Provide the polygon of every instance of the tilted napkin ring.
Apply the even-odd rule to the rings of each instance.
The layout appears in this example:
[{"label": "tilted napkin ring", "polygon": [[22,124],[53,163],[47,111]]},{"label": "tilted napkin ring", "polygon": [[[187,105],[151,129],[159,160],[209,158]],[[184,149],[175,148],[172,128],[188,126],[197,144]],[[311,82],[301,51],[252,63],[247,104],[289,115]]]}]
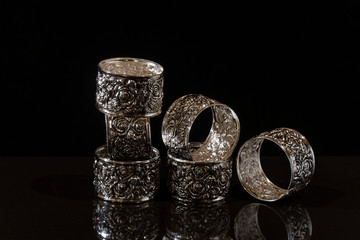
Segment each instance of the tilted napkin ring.
[{"label": "tilted napkin ring", "polygon": [[[225,105],[200,94],[190,94],[179,98],[172,104],[165,114],[162,125],[162,138],[164,143],[170,151],[183,159],[185,159],[202,162],[210,162],[225,161],[229,159],[238,141],[240,132],[240,125],[239,120],[236,114],[232,109]],[[201,146],[195,150],[190,147],[189,135],[192,125],[199,114],[207,108],[211,108],[213,116],[213,120],[211,129],[207,138]]]}]

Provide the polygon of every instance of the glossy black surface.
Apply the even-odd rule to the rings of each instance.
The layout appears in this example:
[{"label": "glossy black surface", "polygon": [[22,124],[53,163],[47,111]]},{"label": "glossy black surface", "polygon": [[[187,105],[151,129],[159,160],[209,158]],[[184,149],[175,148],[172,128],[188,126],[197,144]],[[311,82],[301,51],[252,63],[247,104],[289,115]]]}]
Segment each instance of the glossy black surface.
[{"label": "glossy black surface", "polygon": [[[230,195],[225,202],[211,205],[185,205],[170,198],[166,190],[165,181],[163,177],[157,198],[150,202],[138,205],[117,205],[105,204],[94,197],[92,182],[92,157],[7,157],[0,158],[1,213],[0,236],[4,239],[96,239],[99,233],[111,232],[127,239],[137,239],[134,237],[157,237],[153,239],[162,239],[165,234],[179,234],[183,236],[191,235],[195,239],[209,239],[217,235],[222,239],[236,239],[239,228],[243,234],[246,230],[240,227],[236,218],[240,212],[253,203],[260,203],[264,204],[259,208],[258,220],[262,234],[268,239],[287,239],[287,234],[284,219],[291,219],[280,209],[286,209],[293,206],[301,206],[301,213],[307,212],[311,222],[312,239],[356,239],[358,236],[360,209],[359,205],[360,197],[359,191],[360,187],[360,157],[323,156],[316,159],[316,169],[314,177],[308,187],[294,196],[275,203],[268,203],[260,202],[250,197],[240,186],[236,176],[233,176]],[[287,174],[280,174],[281,162],[274,161],[274,166],[271,171],[277,173],[279,178],[288,177]],[[110,219],[116,219],[111,221],[115,229],[110,229],[105,223]],[[102,216],[102,225],[95,221],[95,216]],[[265,161],[272,161],[275,157],[268,157]],[[164,167],[162,177],[167,174]],[[121,224],[116,225],[116,221]]]}]

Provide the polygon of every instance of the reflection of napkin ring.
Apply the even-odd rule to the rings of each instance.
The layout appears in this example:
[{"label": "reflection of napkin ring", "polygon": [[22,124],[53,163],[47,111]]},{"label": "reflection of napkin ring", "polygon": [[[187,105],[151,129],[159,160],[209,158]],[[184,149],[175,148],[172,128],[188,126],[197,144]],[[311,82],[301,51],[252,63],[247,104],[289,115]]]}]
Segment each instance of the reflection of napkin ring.
[{"label": "reflection of napkin ring", "polygon": [[155,208],[150,202],[139,204],[132,204],[110,203],[99,199],[94,201],[93,220],[93,227],[98,238],[102,240],[123,239],[158,239],[160,234],[159,215]]},{"label": "reflection of napkin ring", "polygon": [[[177,99],[170,107],[164,117],[162,125],[162,138],[166,147],[183,159],[202,162],[209,161],[207,162],[227,161],[231,155],[238,141],[240,130],[240,124],[237,116],[234,111],[225,105],[200,94],[189,94]],[[207,108],[211,108],[213,117],[212,127],[207,138],[201,146],[195,150],[190,148],[189,136],[192,125],[199,114]]]},{"label": "reflection of napkin ring", "polygon": [[160,157],[159,152],[156,148],[152,147],[152,158],[147,160],[135,161],[115,161],[107,157],[107,149],[105,145],[97,149],[95,153],[94,173],[95,177],[94,181],[95,189],[99,197],[105,200],[120,202],[142,202],[153,198],[155,193],[158,188],[160,180]]},{"label": "reflection of napkin ring", "polygon": [[184,239],[201,240],[230,239],[229,232],[231,225],[231,221],[230,212],[225,202],[223,201],[210,204],[192,203],[185,203],[177,201],[173,201],[170,207],[170,216],[166,226],[166,233],[163,240],[173,240]]},{"label": "reflection of napkin ring", "polygon": [[232,159],[228,159],[224,161],[212,162],[198,162],[186,160],[177,157],[168,150],[168,187],[171,194],[175,199],[186,201],[194,201],[209,202],[221,200],[225,198],[229,190],[231,177],[232,177]]},{"label": "reflection of napkin ring", "polygon": [[[312,148],[303,135],[293,129],[285,128],[279,128],[268,132],[265,132],[245,142],[239,151],[237,158],[237,171],[240,182],[246,191],[255,198],[266,201],[275,201],[285,196],[298,191],[305,187],[310,181],[315,169],[315,158]],[[285,153],[290,163],[291,171],[291,180],[287,189],[284,189],[277,186],[270,181],[262,170],[260,159],[260,152],[262,144],[265,139],[269,140],[280,146]]]},{"label": "reflection of napkin ring", "polygon": [[312,225],[310,217],[306,209],[298,202],[289,205],[279,206],[275,206],[271,207],[264,204],[254,203],[249,204],[243,207],[239,212],[234,221],[235,240],[248,239],[266,239],[266,237],[262,234],[258,219],[258,212],[260,207],[268,208],[275,212],[281,219],[285,225],[288,237],[287,239],[292,240],[310,240],[312,233]]}]

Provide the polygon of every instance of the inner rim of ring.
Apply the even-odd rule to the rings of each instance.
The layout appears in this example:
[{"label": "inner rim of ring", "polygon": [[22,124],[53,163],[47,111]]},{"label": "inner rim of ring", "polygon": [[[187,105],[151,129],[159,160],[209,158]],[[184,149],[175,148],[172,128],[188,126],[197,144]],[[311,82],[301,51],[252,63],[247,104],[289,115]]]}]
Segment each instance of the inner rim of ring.
[{"label": "inner rim of ring", "polygon": [[[230,108],[225,105],[220,104],[216,105],[210,106],[212,111],[212,125],[208,135],[206,139],[200,147],[196,149],[192,148],[189,148],[189,142],[187,145],[191,154],[193,159],[197,162],[211,162],[224,161],[230,157],[236,145],[239,136],[238,131],[239,126],[237,117]],[[191,131],[191,126],[189,131],[187,139],[188,139]],[[198,116],[201,114],[199,112]],[[196,117],[194,121],[196,121]]]},{"label": "inner rim of ring", "polygon": [[[239,165],[237,168],[239,178],[242,184],[246,191],[256,198],[267,201],[274,201],[279,199],[288,194],[289,190],[287,189],[281,188],[274,184],[266,175],[262,168],[260,158],[260,153],[262,144],[265,139],[259,138],[253,138],[246,142],[240,151],[240,158],[238,163]],[[291,183],[290,180],[289,187]]]},{"label": "inner rim of ring", "polygon": [[99,68],[103,71],[110,74],[118,75],[126,77],[150,77],[161,74],[163,72],[163,68],[158,64],[149,60],[133,58],[113,58],[104,60],[99,63]]}]

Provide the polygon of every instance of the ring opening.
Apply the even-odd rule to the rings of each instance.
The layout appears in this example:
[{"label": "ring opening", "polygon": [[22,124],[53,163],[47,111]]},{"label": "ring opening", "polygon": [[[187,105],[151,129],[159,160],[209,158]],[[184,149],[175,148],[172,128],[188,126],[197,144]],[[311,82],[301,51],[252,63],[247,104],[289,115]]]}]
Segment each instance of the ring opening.
[{"label": "ring opening", "polygon": [[[191,130],[189,134],[189,142],[201,142],[201,143],[205,142],[209,135],[212,127],[213,122],[212,117],[213,119],[211,108],[207,108],[201,112],[195,119],[191,127]],[[198,148],[191,148],[191,150],[195,150]]]},{"label": "ring opening", "polygon": [[212,119],[211,128],[209,133],[206,139],[200,147],[194,151],[191,152],[192,158],[198,161],[210,162],[225,161],[230,157],[237,143],[239,135],[239,123],[238,119],[236,115],[230,108],[225,105],[221,104],[216,104],[207,109],[211,109],[212,115]]},{"label": "ring opening", "polygon": [[283,150],[279,146],[273,142],[266,139],[262,144],[260,154],[260,160],[262,169],[269,180],[277,186],[286,190],[289,186],[291,181],[291,169],[289,161]]},{"label": "ring opening", "polygon": [[116,75],[127,77],[150,77],[161,74],[163,71],[163,67],[158,64],[149,60],[133,58],[110,58],[112,59],[107,59],[100,62],[98,66],[100,70],[106,73]]},{"label": "ring opening", "polygon": [[238,156],[238,164],[237,168],[238,174],[239,179],[242,185],[247,192],[254,197],[266,201],[275,201],[279,199],[288,194],[288,190],[280,187],[271,182],[264,172],[261,165],[260,156],[260,152],[262,144],[265,139],[259,138],[254,138],[247,141],[242,147],[239,152],[240,156]]}]

